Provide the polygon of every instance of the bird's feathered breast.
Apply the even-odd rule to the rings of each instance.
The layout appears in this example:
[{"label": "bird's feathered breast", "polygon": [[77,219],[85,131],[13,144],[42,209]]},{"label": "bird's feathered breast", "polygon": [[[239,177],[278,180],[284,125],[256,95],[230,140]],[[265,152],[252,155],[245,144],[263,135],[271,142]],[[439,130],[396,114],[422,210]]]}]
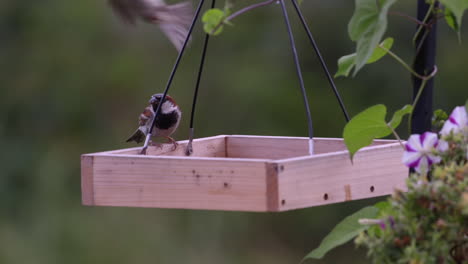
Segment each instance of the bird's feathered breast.
[{"label": "bird's feathered breast", "polygon": [[[163,104],[158,115],[156,119],[155,126],[160,129],[168,129],[177,124],[181,117],[181,113],[178,107],[173,100],[168,98]],[[146,107],[139,117],[139,127],[147,127],[151,126],[150,122],[152,122],[154,115],[155,111],[157,110],[158,104],[154,104]]]},{"label": "bird's feathered breast", "polygon": [[156,117],[155,127],[159,129],[164,129],[162,130],[168,129],[176,125],[178,122],[180,118],[180,112],[175,110],[169,113],[162,113]]}]

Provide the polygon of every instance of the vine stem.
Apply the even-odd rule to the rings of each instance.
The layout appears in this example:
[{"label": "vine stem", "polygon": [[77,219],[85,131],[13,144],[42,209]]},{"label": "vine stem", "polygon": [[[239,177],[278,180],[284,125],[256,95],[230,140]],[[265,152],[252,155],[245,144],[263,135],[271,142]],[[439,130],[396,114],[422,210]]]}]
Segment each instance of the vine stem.
[{"label": "vine stem", "polygon": [[393,134],[398,141],[400,145],[403,149],[404,150],[406,150],[405,145],[404,145],[402,140],[398,134],[392,126],[387,123],[387,127],[391,130]]},{"label": "vine stem", "polygon": [[[428,76],[424,76],[419,74],[410,66],[402,59],[397,55],[390,50],[386,48],[381,45],[378,46],[385,51],[393,58],[398,62],[406,69],[412,74],[416,77],[422,80],[428,80],[433,77],[434,73],[432,73]],[[435,72],[437,72],[437,67],[434,68]]]},{"label": "vine stem", "polygon": [[413,44],[416,43],[416,40],[423,29],[425,24],[426,26],[427,24],[427,22],[430,17],[430,15],[432,12],[434,8],[436,0],[433,0],[429,8],[429,9],[426,14],[423,21],[422,20],[422,25],[419,26],[416,33],[415,34],[413,38]]},{"label": "vine stem", "polygon": [[278,0],[268,0],[266,1],[251,5],[237,11],[226,18],[226,21],[229,21],[238,16],[253,9],[271,4],[277,1]]},{"label": "vine stem", "polygon": [[414,22],[416,24],[420,25],[422,27],[427,27],[428,25],[409,15],[404,13],[393,11],[388,13],[390,14],[388,15],[392,15],[401,17],[405,18],[410,21]]},{"label": "vine stem", "polygon": [[225,23],[230,21],[240,15],[254,9],[264,6],[269,5],[276,2],[278,0],[268,0],[266,1],[260,2],[246,7],[239,10],[235,12],[223,20],[218,24],[216,26],[211,32],[211,34],[212,34],[218,30],[221,25]]},{"label": "vine stem", "polygon": [[[427,76],[423,79],[421,79],[422,81],[417,94],[412,104],[412,110],[413,112],[425,88],[428,81],[435,76],[438,71],[438,70],[437,66],[434,66],[433,72],[429,75]],[[409,134],[411,134],[412,112],[409,116],[408,121]]]},{"label": "vine stem", "polygon": [[[437,74],[438,70],[437,66],[434,66],[432,73],[426,76],[421,75],[419,74],[411,67],[398,56],[394,53],[381,45],[378,46],[385,51],[405,68],[412,74],[416,77],[422,80],[420,87],[416,96],[412,104],[412,111],[414,111],[414,107],[415,108],[428,81],[432,78]],[[409,116],[408,120],[409,134],[411,134],[412,112]],[[390,127],[390,128],[395,136],[400,142],[400,144],[402,144],[396,132],[393,128]]]}]

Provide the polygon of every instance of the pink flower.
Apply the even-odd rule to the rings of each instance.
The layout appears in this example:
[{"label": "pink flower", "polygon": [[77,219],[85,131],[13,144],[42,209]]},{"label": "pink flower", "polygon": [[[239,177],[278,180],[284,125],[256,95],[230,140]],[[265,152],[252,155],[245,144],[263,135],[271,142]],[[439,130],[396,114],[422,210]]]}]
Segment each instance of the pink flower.
[{"label": "pink flower", "polygon": [[405,150],[402,161],[407,166],[415,169],[419,173],[426,173],[431,165],[440,162],[441,158],[436,155],[435,153],[437,149],[439,142],[437,134],[430,132],[426,132],[421,135],[417,134],[411,135],[407,142],[405,146]]},{"label": "pink flower", "polygon": [[451,132],[456,133],[466,132],[467,129],[468,131],[468,120],[467,111],[465,107],[463,106],[459,106],[454,109],[450,115],[449,119],[446,121],[441,131],[440,130],[440,134],[445,136],[450,134]]}]

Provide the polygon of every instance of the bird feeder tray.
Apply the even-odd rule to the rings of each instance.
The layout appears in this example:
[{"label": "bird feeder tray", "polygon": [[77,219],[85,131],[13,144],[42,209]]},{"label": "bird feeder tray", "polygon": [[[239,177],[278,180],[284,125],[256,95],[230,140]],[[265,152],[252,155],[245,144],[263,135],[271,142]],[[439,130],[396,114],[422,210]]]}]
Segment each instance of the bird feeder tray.
[{"label": "bird feeder tray", "polygon": [[296,137],[251,136],[235,135],[222,135],[212,137],[196,139],[192,142],[194,151],[191,156],[185,156],[184,151],[188,141],[180,141],[177,149],[172,152],[172,145],[165,145],[161,148],[150,147],[146,155],[138,154],[141,148],[133,148],[82,155],[81,160],[82,199],[83,205],[96,206],[111,206],[220,210],[237,211],[277,212],[386,195],[391,194],[395,188],[404,190],[408,171],[401,162],[403,151],[398,142],[391,140],[375,140],[372,145],[359,151],[352,162],[341,138],[314,138],[315,155],[308,155],[308,138]]}]

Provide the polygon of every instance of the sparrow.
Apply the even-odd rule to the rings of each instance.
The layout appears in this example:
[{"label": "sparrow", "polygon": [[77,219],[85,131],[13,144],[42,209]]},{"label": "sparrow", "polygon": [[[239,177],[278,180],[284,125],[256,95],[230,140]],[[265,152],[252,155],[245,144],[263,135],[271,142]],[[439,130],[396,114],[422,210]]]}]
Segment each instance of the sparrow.
[{"label": "sparrow", "polygon": [[187,1],[171,5],[166,4],[163,0],[108,0],[109,4],[117,15],[125,22],[129,24],[135,24],[138,18],[139,19],[148,23],[157,24],[169,39],[178,51],[180,51],[188,33],[189,27],[193,18],[193,11],[191,3]]},{"label": "sparrow", "polygon": [[168,139],[168,142],[173,144],[175,150],[178,144],[174,139],[170,137],[176,130],[180,122],[182,113],[179,107],[176,103],[173,98],[166,94],[165,101],[161,103],[163,95],[162,93],[152,95],[149,101],[150,105],[146,107],[139,117],[139,126],[132,136],[127,139],[127,142],[135,141],[137,143],[143,142],[150,130],[158,105],[162,103],[160,111],[156,119],[155,125],[152,133],[152,137],[162,137]]}]

